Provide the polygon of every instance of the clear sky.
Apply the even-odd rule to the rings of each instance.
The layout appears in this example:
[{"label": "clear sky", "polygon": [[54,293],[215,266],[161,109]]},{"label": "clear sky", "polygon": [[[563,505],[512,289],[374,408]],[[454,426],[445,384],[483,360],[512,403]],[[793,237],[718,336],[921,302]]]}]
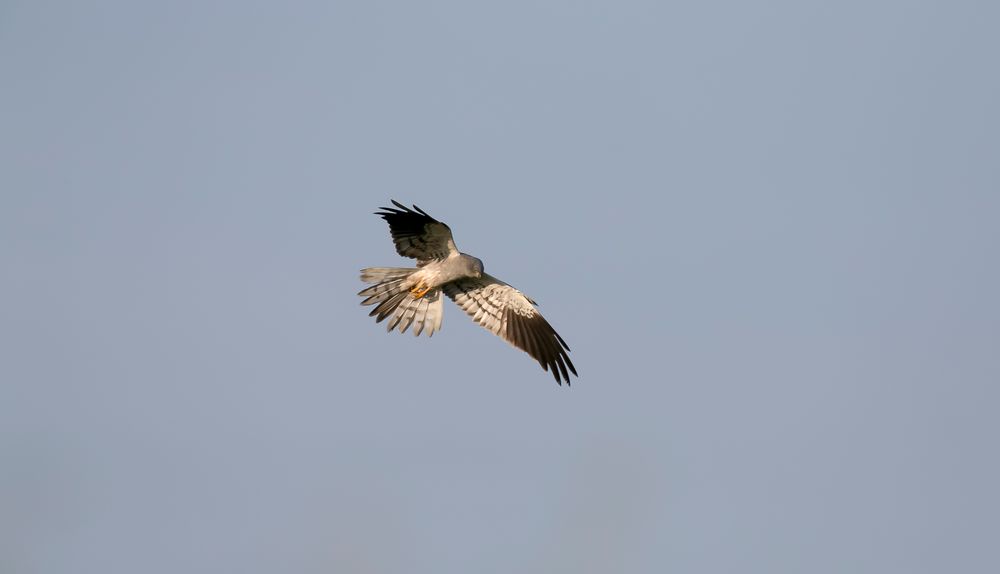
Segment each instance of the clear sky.
[{"label": "clear sky", "polygon": [[[996,572],[1000,471],[997,452],[1000,363],[1000,44],[998,3],[961,1],[767,2],[58,2],[6,0],[0,8],[0,569],[12,573],[489,573],[530,572],[839,573]],[[392,198],[416,204],[451,225],[460,249],[484,259],[488,271],[531,295],[569,344],[581,377],[568,389],[447,303],[442,331],[430,339],[387,333],[359,305],[360,267],[402,265],[375,210]]]}]

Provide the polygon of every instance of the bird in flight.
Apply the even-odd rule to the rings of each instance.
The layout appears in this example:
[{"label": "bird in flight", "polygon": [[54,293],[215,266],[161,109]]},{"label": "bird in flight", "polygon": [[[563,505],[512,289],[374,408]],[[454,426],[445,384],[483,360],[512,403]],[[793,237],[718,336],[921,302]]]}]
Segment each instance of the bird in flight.
[{"label": "bird in flight", "polygon": [[535,302],[513,287],[485,273],[482,260],[458,251],[449,227],[414,205],[411,209],[392,199],[393,207],[383,207],[376,213],[388,223],[396,250],[401,256],[417,259],[417,268],[377,267],[361,269],[361,281],[373,284],[357,293],[364,298],[361,305],[376,305],[370,313],[379,322],[388,319],[387,327],[390,332],[396,328],[403,334],[412,324],[414,334],[418,336],[423,332],[430,336],[441,327],[443,311],[442,293],[448,296],[477,323],[537,360],[544,370],[551,372],[558,384],[570,383],[569,373],[578,374],[568,355],[569,347],[534,306]]}]

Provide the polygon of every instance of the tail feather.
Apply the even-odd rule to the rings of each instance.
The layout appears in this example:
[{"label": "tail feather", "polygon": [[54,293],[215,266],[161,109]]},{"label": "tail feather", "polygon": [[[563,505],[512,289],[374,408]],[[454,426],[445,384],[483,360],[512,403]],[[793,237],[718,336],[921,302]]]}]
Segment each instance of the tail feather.
[{"label": "tail feather", "polygon": [[431,326],[431,330],[428,334],[429,337],[432,336],[435,331],[440,331],[443,319],[443,302],[437,305],[433,310],[434,320]]},{"label": "tail feather", "polygon": [[387,332],[390,332],[394,330],[400,322],[402,318],[402,312],[396,312],[387,324]]},{"label": "tail feather", "polygon": [[381,267],[374,267],[372,268],[366,268],[361,270],[361,280],[366,283],[382,283],[391,280],[398,279],[402,280],[419,269],[413,268]]},{"label": "tail feather", "polygon": [[418,337],[425,327],[424,322],[428,305],[428,301],[422,300],[416,306],[416,310],[414,316],[414,335]]},{"label": "tail feather", "polygon": [[424,300],[418,304],[414,318],[414,334],[418,337],[424,328],[424,323],[426,316],[428,305],[428,301]]},{"label": "tail feather", "polygon": [[398,268],[368,268],[361,271],[361,279],[366,282],[375,284],[360,291],[358,295],[366,297],[362,305],[376,304],[381,302],[395,294],[399,289],[401,285],[416,269]]},{"label": "tail feather", "polygon": [[401,320],[400,328],[400,333],[405,333],[410,326],[412,324],[418,301],[410,301],[407,306],[399,310],[399,317]]},{"label": "tail feather", "polygon": [[419,269],[407,268],[369,268],[361,270],[361,280],[374,284],[358,292],[359,296],[365,297],[361,305],[375,305],[369,315],[375,316],[377,323],[389,318],[386,330],[391,331],[397,328],[403,334],[412,324],[415,335],[419,336],[423,332],[430,336],[441,327],[443,312],[443,302],[440,289],[434,289],[421,298],[415,298],[404,285],[408,277]]},{"label": "tail feather", "polygon": [[[368,305],[377,304],[392,296],[395,291],[394,288],[398,288],[401,282],[395,282],[397,283],[379,285],[383,290],[379,292],[369,295],[366,299],[362,301],[361,305]],[[368,293],[360,293],[360,295],[365,295]]]},{"label": "tail feather", "polygon": [[402,302],[410,295],[408,291],[404,290],[397,292],[391,297],[383,301],[370,312],[369,316],[375,316],[377,313],[376,324],[382,321],[388,316],[393,313]]},{"label": "tail feather", "polygon": [[361,296],[368,296],[361,304],[366,305],[378,303],[390,297],[400,289],[404,280],[392,280],[372,286],[358,293]]}]

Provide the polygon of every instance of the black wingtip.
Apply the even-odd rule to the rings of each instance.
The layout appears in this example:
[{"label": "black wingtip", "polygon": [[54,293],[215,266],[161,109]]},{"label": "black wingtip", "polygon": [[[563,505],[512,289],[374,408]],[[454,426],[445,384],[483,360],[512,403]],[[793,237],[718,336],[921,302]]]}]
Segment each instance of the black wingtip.
[{"label": "black wingtip", "polygon": [[414,204],[412,207],[408,207],[394,199],[390,199],[391,203],[396,207],[391,207],[383,206],[379,208],[381,211],[374,212],[374,214],[388,220],[388,217],[406,215],[420,215],[435,223],[440,223],[439,221]]},{"label": "black wingtip", "polygon": [[574,365],[573,364],[570,360],[568,356],[564,356],[565,360],[569,369],[575,376],[579,377]]},{"label": "black wingtip", "polygon": [[568,345],[558,333],[553,329],[552,332],[553,334],[561,345],[567,352],[571,351],[570,347]]}]

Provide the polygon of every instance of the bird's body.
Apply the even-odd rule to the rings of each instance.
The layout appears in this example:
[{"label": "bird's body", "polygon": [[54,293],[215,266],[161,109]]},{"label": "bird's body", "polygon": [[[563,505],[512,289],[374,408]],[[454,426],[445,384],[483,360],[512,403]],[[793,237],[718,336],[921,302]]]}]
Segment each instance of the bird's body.
[{"label": "bird's body", "polygon": [[443,314],[442,293],[452,299],[478,323],[510,343],[530,354],[546,371],[550,370],[559,384],[564,380],[569,384],[569,372],[577,373],[568,356],[568,346],[537,311],[532,300],[513,287],[485,273],[481,259],[458,251],[448,226],[434,219],[415,206],[412,210],[393,200],[394,207],[376,213],[388,222],[397,251],[400,255],[417,259],[417,268],[380,267],[362,269],[361,281],[375,284],[358,293],[365,298],[361,305],[376,305],[370,314],[379,322],[389,318],[388,331],[398,328],[403,333],[413,324],[415,336],[425,332],[430,336],[440,328]]},{"label": "bird's body", "polygon": [[481,277],[484,269],[482,261],[475,257],[456,251],[443,260],[436,260],[428,262],[413,273],[409,280],[414,289],[437,289],[446,284],[459,279]]}]

